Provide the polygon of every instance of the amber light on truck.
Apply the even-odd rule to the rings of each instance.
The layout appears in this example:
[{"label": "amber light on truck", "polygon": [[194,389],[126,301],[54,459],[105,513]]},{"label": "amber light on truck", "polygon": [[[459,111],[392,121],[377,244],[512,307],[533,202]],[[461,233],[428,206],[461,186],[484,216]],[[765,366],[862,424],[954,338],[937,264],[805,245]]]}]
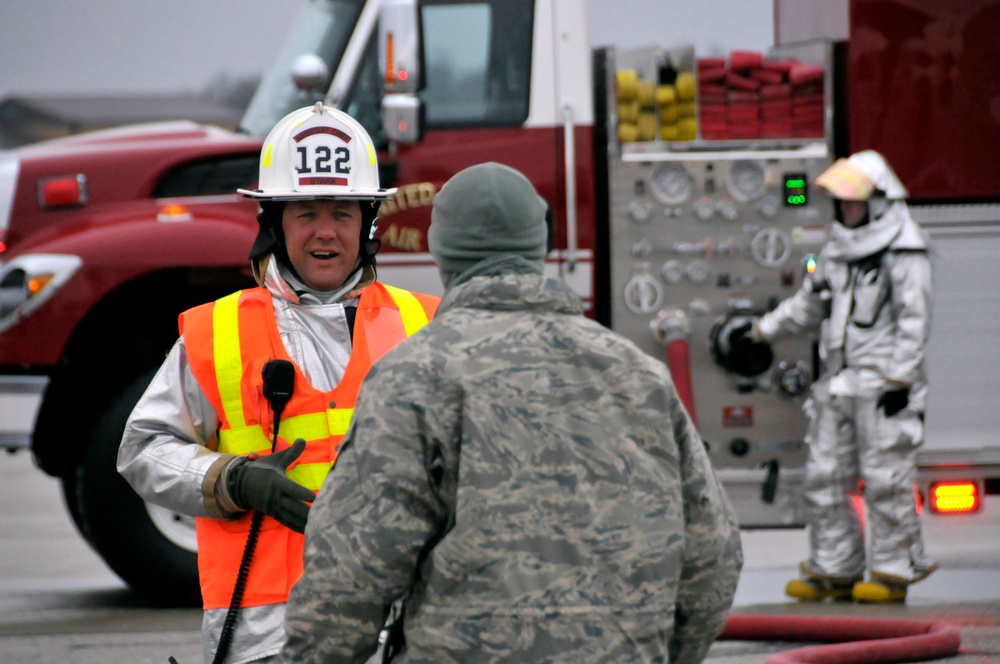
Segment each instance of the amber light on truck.
[{"label": "amber light on truck", "polygon": [[33,313],[58,291],[82,265],[82,261],[78,256],[58,254],[30,254],[19,256],[0,268],[0,332],[6,330]]},{"label": "amber light on truck", "polygon": [[44,209],[68,206],[77,206],[86,204],[88,199],[87,180],[83,174],[73,174],[43,178],[38,181],[38,195],[39,205]]},{"label": "amber light on truck", "polygon": [[969,481],[953,482],[946,482],[932,483],[929,488],[930,498],[930,508],[932,512],[941,513],[969,513],[976,512],[980,509],[981,501],[979,485],[975,482]]},{"label": "amber light on truck", "polygon": [[390,31],[385,37],[386,68],[385,79],[386,85],[391,86],[396,82],[396,75],[394,65],[394,40],[393,35]]},{"label": "amber light on truck", "polygon": [[191,221],[193,217],[190,211],[186,206],[179,204],[168,204],[161,207],[157,214],[157,221],[164,222],[178,222]]}]

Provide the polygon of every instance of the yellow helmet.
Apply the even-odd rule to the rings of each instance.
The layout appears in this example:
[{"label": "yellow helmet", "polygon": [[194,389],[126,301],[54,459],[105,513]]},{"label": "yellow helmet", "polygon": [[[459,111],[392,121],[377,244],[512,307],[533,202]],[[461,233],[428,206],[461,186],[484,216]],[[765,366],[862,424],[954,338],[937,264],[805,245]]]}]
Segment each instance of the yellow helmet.
[{"label": "yellow helmet", "polygon": [[815,184],[827,190],[833,198],[852,201],[868,201],[878,190],[886,198],[891,200],[907,198],[908,192],[881,154],[873,150],[866,150],[854,154],[847,158],[839,159],[815,178]]}]

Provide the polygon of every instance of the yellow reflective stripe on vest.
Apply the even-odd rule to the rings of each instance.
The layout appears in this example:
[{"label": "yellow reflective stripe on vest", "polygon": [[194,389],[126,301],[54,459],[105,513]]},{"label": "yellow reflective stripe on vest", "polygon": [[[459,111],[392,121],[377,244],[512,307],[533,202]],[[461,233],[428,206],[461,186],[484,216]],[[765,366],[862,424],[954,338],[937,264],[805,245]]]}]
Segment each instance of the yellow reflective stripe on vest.
[{"label": "yellow reflective stripe on vest", "polygon": [[[353,408],[337,408],[318,413],[297,416],[281,419],[279,435],[290,445],[296,440],[301,438],[308,442],[325,439],[331,436],[343,436],[347,432],[353,412]],[[220,431],[219,451],[239,455],[243,455],[270,449],[270,443],[265,436],[260,425],[256,425],[237,429],[232,428]]]},{"label": "yellow reflective stripe on vest", "polygon": [[412,293],[386,284],[382,284],[398,307],[402,320],[406,336],[409,337],[428,323],[428,319],[422,305]]},{"label": "yellow reflective stripe on vest", "polygon": [[354,412],[354,408],[341,408],[326,411],[327,422],[331,436],[342,436],[346,434],[352,417]]},{"label": "yellow reflective stripe on vest", "polygon": [[286,471],[286,476],[306,488],[315,491],[320,489],[325,478],[329,473],[332,466],[330,463],[315,463],[313,464],[300,464]]},{"label": "yellow reflective stripe on vest", "polygon": [[218,451],[239,456],[245,456],[251,453],[258,453],[271,449],[271,444],[264,434],[261,425],[248,426],[237,429],[224,429],[219,432],[219,440]]},{"label": "yellow reflective stripe on vest", "polygon": [[329,436],[325,412],[300,415],[282,419],[279,426],[279,435],[290,445],[300,438],[308,442],[327,438]]},{"label": "yellow reflective stripe on vest", "polygon": [[238,315],[238,305],[241,292],[236,292],[217,301],[213,309],[213,319],[214,359],[217,384],[226,420],[233,429],[245,428],[245,422],[241,395],[242,361],[239,336]]}]

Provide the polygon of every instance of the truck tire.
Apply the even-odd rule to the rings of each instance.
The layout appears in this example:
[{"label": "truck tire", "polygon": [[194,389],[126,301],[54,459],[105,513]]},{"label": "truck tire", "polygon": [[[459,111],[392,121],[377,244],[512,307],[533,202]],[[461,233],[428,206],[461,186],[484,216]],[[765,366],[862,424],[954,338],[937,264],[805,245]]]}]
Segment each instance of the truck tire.
[{"label": "truck tire", "polygon": [[127,419],[156,371],[149,371],[122,391],[97,421],[87,442],[88,449],[73,479],[67,481],[66,492],[73,491],[76,504],[68,507],[85,538],[111,569],[135,591],[157,605],[172,606],[199,606],[200,602],[194,523],[194,519],[145,503],[117,471],[117,453]]}]

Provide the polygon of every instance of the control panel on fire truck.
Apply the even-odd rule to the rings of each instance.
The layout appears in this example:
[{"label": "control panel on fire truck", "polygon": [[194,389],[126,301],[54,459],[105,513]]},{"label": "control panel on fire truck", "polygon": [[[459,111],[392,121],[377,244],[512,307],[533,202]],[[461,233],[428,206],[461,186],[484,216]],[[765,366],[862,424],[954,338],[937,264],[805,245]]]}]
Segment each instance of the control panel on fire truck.
[{"label": "control panel on fire truck", "polygon": [[[809,129],[820,136],[761,138],[734,140],[742,125],[732,119],[726,140],[704,140],[700,129],[696,139],[682,142],[626,140],[619,144],[620,155],[610,166],[612,296],[612,327],[667,362],[665,344],[675,338],[687,344],[693,415],[715,466],[734,499],[741,521],[758,525],[791,525],[799,521],[798,492],[805,455],[803,406],[817,368],[814,339],[806,336],[782,340],[751,357],[732,357],[727,346],[729,331],[751,321],[797,291],[825,240],[832,209],[827,195],[810,183],[833,161],[825,129]],[[615,66],[655,79],[664,57],[648,50],[620,56]],[[821,49],[801,55],[811,68],[822,67],[828,54]],[[740,485],[745,488],[746,500],[741,500]],[[672,52],[674,62],[685,60]]]}]

